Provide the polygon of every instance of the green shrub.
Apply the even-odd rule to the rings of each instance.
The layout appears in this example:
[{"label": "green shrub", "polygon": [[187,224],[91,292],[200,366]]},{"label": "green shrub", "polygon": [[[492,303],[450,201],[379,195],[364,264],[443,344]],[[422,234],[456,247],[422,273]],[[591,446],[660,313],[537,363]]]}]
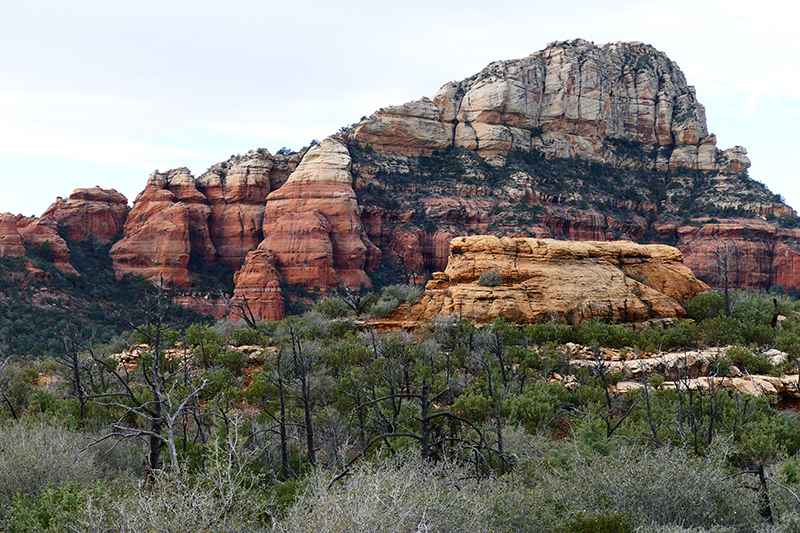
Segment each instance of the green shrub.
[{"label": "green shrub", "polygon": [[630,519],[620,513],[614,512],[590,515],[579,511],[562,531],[566,533],[633,533],[634,529]]},{"label": "green shrub", "polygon": [[734,344],[741,344],[745,342],[741,331],[741,324],[737,319],[723,316],[703,320],[700,324],[700,328],[703,334],[703,338],[705,343],[711,346],[724,346]]},{"label": "green shrub", "polygon": [[372,303],[372,304],[369,308],[369,313],[378,318],[385,318],[391,315],[400,305],[400,301],[391,297],[384,297]]},{"label": "green shrub", "polygon": [[236,346],[251,345],[260,344],[260,336],[259,331],[253,328],[245,327],[234,329],[233,334],[234,342]]},{"label": "green shrub", "polygon": [[754,354],[749,348],[739,345],[729,347],[726,351],[726,356],[739,368],[752,374],[769,374],[773,369],[772,363],[762,356]]},{"label": "green shrub", "polygon": [[331,296],[319,301],[314,305],[313,310],[330,319],[344,318],[353,314],[353,310],[339,297]]},{"label": "green shrub", "polygon": [[236,350],[227,350],[217,356],[215,363],[223,366],[229,370],[235,375],[239,375],[247,364],[247,355]]},{"label": "green shrub", "polygon": [[721,293],[714,291],[709,291],[697,295],[686,302],[685,307],[687,314],[690,318],[699,322],[703,320],[717,317],[724,314],[724,297]]},{"label": "green shrub", "polygon": [[482,273],[479,277],[477,283],[482,286],[489,287],[495,287],[503,283],[504,280],[498,269],[492,269]]}]

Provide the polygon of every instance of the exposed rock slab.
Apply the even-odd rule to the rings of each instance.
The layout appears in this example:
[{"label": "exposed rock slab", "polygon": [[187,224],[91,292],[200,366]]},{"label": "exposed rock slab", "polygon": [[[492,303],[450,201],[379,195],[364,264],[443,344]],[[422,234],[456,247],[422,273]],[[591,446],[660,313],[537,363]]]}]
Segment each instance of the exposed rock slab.
[{"label": "exposed rock slab", "polygon": [[[434,274],[434,280],[428,283],[425,295],[413,312],[418,319],[428,319],[439,315],[458,314],[477,323],[487,323],[500,316],[519,323],[530,323],[553,319],[568,322],[578,322],[595,318],[620,322],[635,322],[664,317],[686,316],[680,302],[706,288],[682,263],[682,255],[677,249],[663,245],[640,245],[629,242],[578,242],[525,238],[499,238],[491,236],[453,238],[450,245],[450,256],[446,272]],[[493,287],[483,286],[478,282],[482,273],[495,269],[502,278],[502,284]]]}]

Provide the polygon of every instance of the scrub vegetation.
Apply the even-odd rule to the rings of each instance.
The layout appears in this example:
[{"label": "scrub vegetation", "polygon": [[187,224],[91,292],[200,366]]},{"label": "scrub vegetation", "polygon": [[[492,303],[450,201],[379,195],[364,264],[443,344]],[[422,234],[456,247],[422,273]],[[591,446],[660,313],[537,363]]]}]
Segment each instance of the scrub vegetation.
[{"label": "scrub vegetation", "polygon": [[[711,291],[686,303],[690,318],[664,327],[640,330],[594,321],[572,326],[550,322],[519,327],[501,320],[479,327],[457,317],[441,317],[412,331],[381,333],[370,327],[370,308],[379,316],[420,296],[418,287],[390,286],[368,300],[347,291],[320,301],[312,311],[274,323],[190,323],[174,315],[168,292],[149,290],[138,307],[140,322],[105,341],[62,333],[53,349],[33,359],[4,343],[0,373],[0,522],[8,532],[74,531],[103,532],[415,531],[558,532],[609,531],[697,532],[794,531],[800,526],[800,422],[791,409],[778,409],[767,400],[713,388],[704,391],[661,386],[669,376],[650,374],[638,379],[640,386],[622,393],[612,386],[624,377],[608,372],[601,359],[582,369],[569,364],[575,344],[600,354],[608,348],[631,354],[719,346],[721,356],[711,371],[720,377],[734,371],[777,375],[794,371],[800,352],[800,303],[785,295],[734,292],[728,299]],[[776,347],[790,356],[778,366],[761,354]],[[773,326],[776,310],[787,319]]]}]

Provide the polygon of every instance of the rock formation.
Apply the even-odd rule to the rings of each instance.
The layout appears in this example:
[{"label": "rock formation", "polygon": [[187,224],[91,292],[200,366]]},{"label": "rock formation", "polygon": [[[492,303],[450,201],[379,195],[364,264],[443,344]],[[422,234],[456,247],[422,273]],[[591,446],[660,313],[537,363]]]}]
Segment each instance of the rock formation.
[{"label": "rock formation", "polygon": [[[663,242],[677,245],[695,275],[713,284],[718,243],[731,243],[736,286],[762,289],[773,285],[800,286],[800,233],[795,212],[773,193],[747,176],[748,160],[745,148],[717,149],[715,136],[707,130],[704,109],[679,67],[660,51],[641,43],[594,44],[580,39],[555,43],[523,59],[496,62],[465,80],[447,83],[430,98],[384,108],[312,148],[293,153],[255,150],[214,165],[196,180],[186,168],[153,173],[125,219],[124,236],[111,250],[116,273],[132,272],[190,290],[214,261],[237,270],[235,301],[247,302],[268,317],[282,316],[279,282],[311,288],[370,285],[370,276],[378,269],[392,270],[405,280],[426,278],[437,271],[434,285],[441,288],[436,313],[469,304],[478,316],[498,311],[527,320],[537,320],[540,312],[522,303],[538,275],[504,284],[491,291],[469,280],[450,279],[453,238],[487,234],[510,239]],[[674,301],[650,291],[675,291],[671,284],[686,272],[652,279],[654,264],[680,264],[678,257],[643,260],[637,252],[612,262],[608,249],[593,242],[581,263],[598,277],[610,275],[608,288],[596,287],[583,305],[569,303],[576,295],[541,292],[560,301],[555,312],[572,321],[598,315],[620,321],[680,312]],[[65,225],[70,239],[81,240],[92,233],[103,241],[118,231],[126,204],[118,193],[95,188],[77,190],[69,199],[56,201],[39,222],[0,220],[0,254],[23,254],[22,244],[38,246],[56,223]],[[66,269],[70,250],[53,238],[50,251]],[[600,304],[602,289],[623,298],[622,306]],[[512,251],[486,255],[503,262]],[[527,262],[534,252],[519,251]],[[535,245],[536,254],[551,246]]]},{"label": "rock formation", "polygon": [[65,228],[69,239],[76,241],[85,241],[91,233],[100,241],[107,242],[113,237],[121,232],[129,212],[128,201],[126,197],[113,189],[107,190],[96,187],[86,189],[80,188],[75,190],[66,201],[60,197],[46,210],[42,217],[52,220]]},{"label": "rock formation", "polygon": [[[707,288],[682,263],[682,255],[676,248],[662,245],[640,245],[629,242],[576,242],[526,238],[510,239],[487,236],[453,238],[448,266],[444,273],[436,273],[428,284],[422,301],[414,308],[413,313],[418,319],[428,319],[439,315],[456,314],[478,323],[487,323],[500,316],[519,323],[531,323],[554,319],[572,323],[595,318],[620,322],[634,322],[685,315],[681,302]],[[493,269],[499,277],[500,284],[488,284],[481,279],[481,275]]]},{"label": "rock formation", "polygon": [[34,249],[47,260],[51,260],[56,267],[67,273],[77,273],[69,262],[70,252],[66,242],[58,233],[58,225],[51,220],[41,218],[20,216],[17,221],[17,228],[22,241],[28,246]]},{"label": "rock formation", "polygon": [[352,186],[351,159],[346,146],[337,140],[329,139],[310,150],[283,186],[269,194],[266,202],[263,230],[264,238],[258,249],[271,251],[276,260],[276,267],[285,281],[290,284],[302,283],[309,287],[328,288],[343,284],[352,287],[371,284],[365,270],[375,263],[380,252],[368,238],[360,218],[360,209]]},{"label": "rock formation", "polygon": [[17,226],[17,222],[20,217],[9,213],[0,214],[0,257],[22,257],[26,255],[26,251],[22,242]]},{"label": "rock formation", "polygon": [[188,269],[190,257],[193,252],[208,261],[215,259],[215,249],[209,238],[207,222],[210,211],[204,196],[195,188],[194,179],[185,167],[164,173],[154,172],[150,177],[144,191],[138,195],[133,208],[127,218],[124,228],[125,237],[110,248],[115,271],[119,275],[129,272],[142,275],[154,282],[163,282],[170,286],[187,287],[192,283]]},{"label": "rock formation", "polygon": [[280,275],[275,267],[276,260],[270,251],[260,249],[249,252],[242,268],[237,272],[234,278],[236,286],[232,301],[233,305],[238,306],[240,311],[261,319],[274,321],[283,319],[285,315],[284,308],[284,303],[280,288]]},{"label": "rock formation", "polygon": [[359,124],[352,135],[353,141],[379,150],[418,155],[454,146],[473,150],[483,156],[504,154],[516,149],[527,150],[534,148],[549,156],[572,157],[614,165],[624,158],[613,141],[617,140],[665,149],[653,151],[651,160],[640,163],[652,169],[664,170],[682,167],[690,169],[741,172],[749,166],[744,150],[738,147],[723,152],[716,149],[716,138],[707,132],[705,112],[678,66],[663,53],[644,43],[618,43],[599,46],[579,40],[553,43],[544,50],[522,59],[495,62],[479,73],[463,81],[445,84],[433,97],[381,110]]},{"label": "rock formation", "polygon": [[245,157],[240,157],[215,165],[197,179],[197,189],[207,198],[211,211],[208,223],[210,237],[216,248],[220,261],[232,268],[240,268],[248,252],[256,247],[263,238],[262,230],[265,202],[271,189],[270,174],[274,164],[267,150],[249,152]]},{"label": "rock formation", "polygon": [[726,268],[731,286],[756,290],[769,288],[774,285],[782,285],[786,287],[800,287],[800,229],[780,228],[761,219],[733,219],[713,220],[705,218],[697,221],[693,224],[665,223],[656,225],[656,229],[660,234],[677,242],[677,246],[685,256],[685,264],[701,279],[712,286],[718,286]]}]

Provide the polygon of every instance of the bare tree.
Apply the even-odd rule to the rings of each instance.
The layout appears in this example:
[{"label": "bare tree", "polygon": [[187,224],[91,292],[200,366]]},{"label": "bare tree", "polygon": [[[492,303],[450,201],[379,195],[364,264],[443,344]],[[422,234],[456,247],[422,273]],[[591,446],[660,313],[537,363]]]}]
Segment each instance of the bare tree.
[{"label": "bare tree", "polygon": [[[111,438],[122,439],[145,437],[149,442],[147,465],[151,473],[160,469],[160,457],[163,446],[168,450],[171,470],[180,474],[176,443],[176,426],[188,410],[197,409],[196,398],[208,382],[204,378],[198,382],[191,379],[188,369],[189,359],[183,356],[179,361],[166,359],[163,349],[166,320],[170,314],[172,303],[169,295],[161,284],[146,311],[147,323],[134,329],[148,341],[147,348],[137,347],[139,358],[137,368],[131,372],[125,365],[117,365],[105,358],[95,357],[94,361],[110,375],[118,387],[118,391],[99,394],[92,398],[100,404],[119,408],[123,412],[111,427],[111,432],[97,442]],[[145,421],[145,427],[132,426],[130,420],[137,417]]]},{"label": "bare tree", "polygon": [[726,316],[731,316],[732,311],[731,298],[731,293],[736,286],[740,285],[741,267],[740,257],[738,247],[734,241],[725,239],[714,244],[712,248],[714,257],[713,269],[712,273],[714,286],[721,291],[724,297],[725,310]]}]

